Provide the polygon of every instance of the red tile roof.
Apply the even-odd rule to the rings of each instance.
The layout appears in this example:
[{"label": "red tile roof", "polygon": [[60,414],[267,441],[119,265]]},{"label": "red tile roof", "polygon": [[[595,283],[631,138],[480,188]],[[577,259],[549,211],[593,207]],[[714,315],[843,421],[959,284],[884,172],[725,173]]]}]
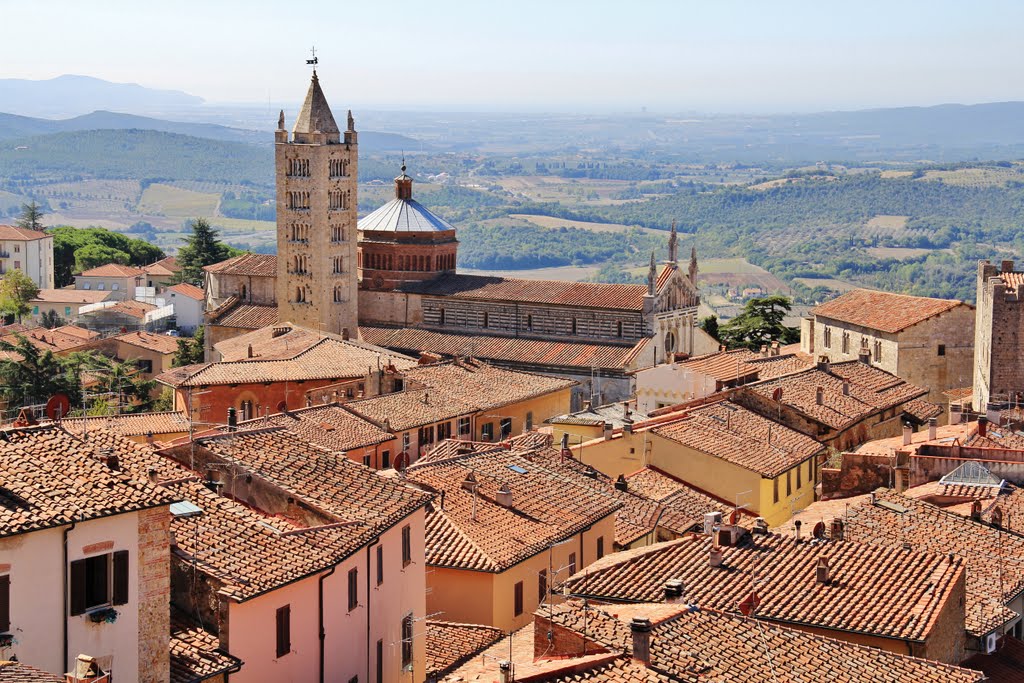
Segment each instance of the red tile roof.
[{"label": "red tile roof", "polygon": [[684,419],[653,428],[655,434],[759,474],[763,477],[774,478],[821,452],[823,448],[818,441],[734,403],[720,402],[690,411]]},{"label": "red tile roof", "polygon": [[219,638],[188,617],[185,613],[172,605],[170,624],[170,683],[195,683],[228,672],[241,664],[240,660],[219,649]]},{"label": "red tile roof", "polygon": [[218,263],[203,267],[204,271],[212,273],[273,277],[277,277],[277,255],[246,253]]},{"label": "red tile roof", "polygon": [[122,472],[113,471],[100,462],[96,456],[95,444],[86,443],[54,426],[42,426],[23,429],[11,429],[0,432],[0,536],[8,536],[67,524],[74,520],[81,521],[141,510],[175,502],[175,497],[143,480],[137,480]]},{"label": "red tile roof", "polygon": [[[942,555],[906,551],[902,548],[842,541],[826,542],[795,541],[792,536],[754,535],[750,543],[736,547],[723,547],[724,559],[721,567],[710,566],[709,553],[715,542],[710,536],[700,535],[606,556],[567,580],[565,589],[575,595],[620,602],[662,602],[667,580],[683,579],[686,604],[736,613],[756,582],[760,603],[756,614],[763,619],[838,631],[868,633],[881,637],[920,642],[930,637],[936,621],[949,600],[961,600],[960,586],[965,572],[963,561]],[[817,581],[816,568],[823,557],[827,560],[831,579],[826,585]]]},{"label": "red tile roof", "polygon": [[72,303],[85,304],[102,302],[108,299],[112,293],[107,291],[88,290],[84,290],[69,288],[63,288],[59,289],[40,289],[36,298],[31,300],[30,303]]},{"label": "red tile roof", "polygon": [[501,639],[505,635],[502,630],[484,625],[426,620],[426,677],[436,680],[445,675],[479,652]]},{"label": "red tile roof", "polygon": [[278,320],[278,310],[275,305],[243,304],[235,297],[230,297],[226,302],[210,313],[210,319],[209,324],[218,326],[245,329],[257,329],[275,324]]},{"label": "red tile roof", "polygon": [[525,302],[542,304],[637,311],[642,310],[647,289],[646,285],[586,283],[562,281],[528,280],[476,275],[449,274],[431,281],[406,285],[404,290],[428,296],[441,296],[446,298]]},{"label": "red tile roof", "polygon": [[88,429],[91,438],[100,430],[124,436],[143,436],[150,433],[156,435],[189,432],[189,421],[185,413],[172,412],[137,413],[107,416],[64,418],[60,424],[64,429],[76,435]]},{"label": "red tile roof", "polygon": [[205,297],[204,291],[200,288],[188,283],[179,283],[167,288],[170,291],[198,301],[203,301]]},{"label": "red tile roof", "polygon": [[144,270],[150,275],[171,276],[183,270],[178,264],[175,257],[170,256],[148,265],[144,266]]},{"label": "red tile roof", "polygon": [[0,225],[0,240],[17,241],[32,241],[52,236],[44,232],[8,225]]},{"label": "red tile roof", "polygon": [[165,334],[160,334],[143,331],[136,331],[119,335],[113,338],[119,342],[147,350],[154,351],[164,355],[174,354],[178,348],[178,338]]},{"label": "red tile roof", "polygon": [[1008,634],[1001,637],[998,642],[996,651],[990,654],[976,653],[962,664],[972,669],[981,671],[987,676],[986,683],[1020,683],[1024,666],[1024,643]]},{"label": "red tile roof", "polygon": [[112,305],[103,307],[86,313],[80,312],[81,317],[98,315],[102,316],[109,315],[122,315],[139,319],[144,319],[146,313],[156,310],[157,306],[145,302],[133,300],[118,301]]},{"label": "red tile roof", "polygon": [[723,352],[718,352],[693,358],[677,364],[691,371],[710,376],[721,382],[734,382],[742,378],[749,379],[756,378],[757,371],[745,362],[759,357],[747,348]]},{"label": "red tile roof", "polygon": [[147,272],[140,268],[114,263],[110,263],[81,272],[78,276],[83,277],[135,277],[143,275]]},{"label": "red tile roof", "polygon": [[[22,332],[4,335],[1,339],[12,344],[17,344],[20,337],[24,338],[36,348],[42,351],[61,352],[80,347],[88,343],[90,337],[83,337],[78,330],[84,329],[70,326],[65,326],[52,329],[36,328]],[[98,336],[98,333],[93,333],[93,337]]]},{"label": "red tile roof", "polygon": [[65,683],[65,677],[44,671],[17,661],[1,660],[0,665],[0,683]]},{"label": "red tile roof", "polygon": [[275,426],[284,428],[308,442],[336,452],[353,450],[394,440],[395,436],[379,428],[374,424],[355,415],[336,404],[318,406],[270,415],[239,423],[239,428],[259,428],[265,426]]},{"label": "red tile roof", "polygon": [[629,367],[639,350],[650,341],[646,338],[631,346],[594,343],[558,342],[537,339],[445,333],[425,329],[381,327],[360,325],[360,336],[367,342],[409,353],[430,351],[447,356],[471,356],[500,363],[511,363],[550,367],[587,368],[588,374],[591,367],[619,370]]},{"label": "red tile roof", "polygon": [[872,290],[855,289],[813,309],[813,315],[888,333],[895,333],[959,306],[970,306],[959,300],[940,299],[905,295]]},{"label": "red tile roof", "polygon": [[326,336],[318,330],[313,330],[288,323],[281,323],[262,327],[217,343],[214,348],[220,355],[221,360],[230,361],[252,358],[267,359],[281,359],[290,358],[310,348]]}]

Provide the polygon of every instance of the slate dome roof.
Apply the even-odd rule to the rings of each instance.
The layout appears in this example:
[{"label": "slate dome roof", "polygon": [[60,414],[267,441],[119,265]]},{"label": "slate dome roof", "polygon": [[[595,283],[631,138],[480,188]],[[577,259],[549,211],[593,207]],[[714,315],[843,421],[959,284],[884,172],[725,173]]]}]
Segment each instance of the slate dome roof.
[{"label": "slate dome roof", "polygon": [[363,231],[402,232],[429,232],[454,231],[455,227],[435,214],[412,198],[412,178],[405,174],[406,168],[403,164],[401,175],[395,178],[396,197],[358,221],[358,230]]}]

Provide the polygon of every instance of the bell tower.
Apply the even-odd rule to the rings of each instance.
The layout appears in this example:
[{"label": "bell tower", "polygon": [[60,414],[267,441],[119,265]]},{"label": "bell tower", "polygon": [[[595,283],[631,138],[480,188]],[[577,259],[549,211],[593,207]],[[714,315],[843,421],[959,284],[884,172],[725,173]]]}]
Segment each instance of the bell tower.
[{"label": "bell tower", "polygon": [[357,135],[352,114],[348,113],[346,131],[340,131],[321,88],[315,68],[308,91],[289,138],[282,110],[275,135],[275,154],[278,272],[276,290],[279,320],[329,333],[358,337],[357,220]]}]

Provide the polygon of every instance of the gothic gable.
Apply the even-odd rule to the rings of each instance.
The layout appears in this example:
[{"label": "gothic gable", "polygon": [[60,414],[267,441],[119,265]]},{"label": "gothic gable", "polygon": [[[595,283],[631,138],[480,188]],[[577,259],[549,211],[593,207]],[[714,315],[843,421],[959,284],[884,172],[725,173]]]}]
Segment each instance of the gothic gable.
[{"label": "gothic gable", "polygon": [[655,295],[655,312],[660,313],[681,310],[698,306],[700,300],[697,288],[684,271],[678,268],[666,268],[661,275],[658,289]]}]

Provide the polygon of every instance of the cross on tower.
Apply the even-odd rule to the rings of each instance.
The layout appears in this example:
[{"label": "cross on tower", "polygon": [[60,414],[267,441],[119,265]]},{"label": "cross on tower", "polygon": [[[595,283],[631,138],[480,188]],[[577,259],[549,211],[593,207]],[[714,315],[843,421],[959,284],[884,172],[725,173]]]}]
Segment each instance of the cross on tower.
[{"label": "cross on tower", "polygon": [[318,63],[318,59],[316,55],[315,45],[311,49],[312,58],[306,60],[306,64],[312,66],[315,73],[316,66]]}]

